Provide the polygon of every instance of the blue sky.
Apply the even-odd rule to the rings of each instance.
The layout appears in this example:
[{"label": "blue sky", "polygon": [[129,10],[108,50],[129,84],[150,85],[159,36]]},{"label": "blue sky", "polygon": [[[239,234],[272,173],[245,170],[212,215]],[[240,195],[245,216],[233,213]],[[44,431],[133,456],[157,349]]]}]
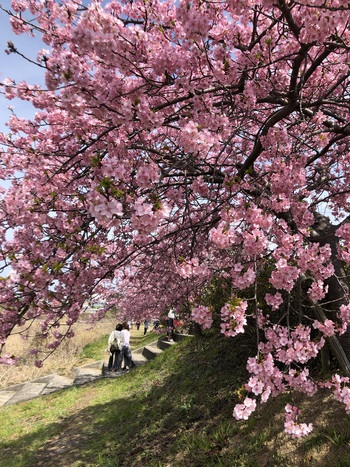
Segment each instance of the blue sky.
[{"label": "blue sky", "polygon": [[[19,82],[23,80],[31,84],[43,82],[43,69],[32,64],[16,54],[6,54],[5,50],[8,46],[8,41],[12,41],[17,49],[32,60],[36,59],[37,52],[45,46],[39,38],[32,38],[25,35],[16,35],[12,32],[8,15],[0,10],[0,83],[6,78],[12,78]],[[6,100],[0,93],[0,131],[7,131],[6,122],[11,114],[10,110],[6,107],[13,106],[16,114],[22,117],[30,117],[36,112],[29,103],[21,101],[17,99],[10,101]],[[10,8],[11,0],[0,0],[0,4],[5,8]]]}]

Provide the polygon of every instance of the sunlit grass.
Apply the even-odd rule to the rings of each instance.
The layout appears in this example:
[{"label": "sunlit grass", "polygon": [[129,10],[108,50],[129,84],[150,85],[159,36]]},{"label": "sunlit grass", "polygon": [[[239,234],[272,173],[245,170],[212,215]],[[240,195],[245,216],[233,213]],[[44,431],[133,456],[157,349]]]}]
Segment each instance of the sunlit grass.
[{"label": "sunlit grass", "polygon": [[[176,344],[152,361],[119,378],[98,380],[80,387],[75,387],[27,402],[3,408],[0,414],[0,467],[16,467],[20,465],[91,467],[142,466],[195,466],[258,467],[346,465],[345,460],[349,458],[350,422],[342,407],[336,402],[322,403],[322,394],[313,406],[308,405],[308,419],[316,424],[308,446],[306,440],[291,440],[283,431],[283,418],[279,414],[287,399],[287,395],[268,402],[250,420],[238,422],[231,415],[245,376],[245,360],[249,350],[242,341],[206,336]],[[134,348],[154,340],[154,336],[134,333]],[[103,350],[104,340],[94,348]],[[298,404],[302,404],[304,399],[300,397]]]}]

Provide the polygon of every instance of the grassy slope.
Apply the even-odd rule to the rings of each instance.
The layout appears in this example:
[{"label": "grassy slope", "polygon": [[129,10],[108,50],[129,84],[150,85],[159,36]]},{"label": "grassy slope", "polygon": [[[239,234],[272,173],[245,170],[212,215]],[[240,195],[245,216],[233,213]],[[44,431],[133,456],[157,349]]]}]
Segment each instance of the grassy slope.
[{"label": "grassy slope", "polygon": [[[276,408],[281,412],[289,398],[285,395],[262,406],[258,414],[245,422],[237,422],[232,416],[232,410],[246,376],[244,369],[248,351],[242,339],[226,339],[207,336],[200,339],[193,339],[176,345],[145,366],[117,379],[103,379],[78,388],[73,388],[3,409],[0,415],[0,466],[103,466],[257,466],[348,466],[350,457],[350,417],[346,415],[342,407],[322,393],[314,403],[299,397],[297,401],[304,407],[305,421],[315,422],[315,430],[307,439],[291,441],[283,432],[283,417],[278,413],[274,415]],[[326,401],[326,410],[320,410],[321,399]]]}]

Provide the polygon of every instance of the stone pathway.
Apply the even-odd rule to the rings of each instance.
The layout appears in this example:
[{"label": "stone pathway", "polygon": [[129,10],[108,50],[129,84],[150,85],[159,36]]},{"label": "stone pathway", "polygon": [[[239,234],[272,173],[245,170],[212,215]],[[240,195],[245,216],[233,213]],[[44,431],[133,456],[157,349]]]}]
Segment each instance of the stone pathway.
[{"label": "stone pathway", "polygon": [[[63,389],[67,388],[74,385],[80,385],[101,378],[112,378],[121,376],[125,373],[106,373],[105,368],[106,363],[103,361],[98,361],[94,363],[76,368],[72,371],[72,376],[62,376],[55,374],[48,375],[31,381],[14,385],[4,389],[0,389],[0,406],[6,406],[20,402],[25,401]],[[146,363],[154,358],[174,343],[170,342],[162,338],[142,348],[132,351],[133,359],[136,367]],[[178,335],[178,337],[174,336],[175,341],[179,340],[188,335]]]}]

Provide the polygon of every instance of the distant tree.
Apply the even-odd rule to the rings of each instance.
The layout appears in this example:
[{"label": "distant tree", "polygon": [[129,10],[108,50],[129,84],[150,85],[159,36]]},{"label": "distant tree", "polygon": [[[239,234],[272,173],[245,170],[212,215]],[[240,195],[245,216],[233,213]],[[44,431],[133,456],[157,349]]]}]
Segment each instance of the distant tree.
[{"label": "distant tree", "polygon": [[[132,318],[160,314],[170,305],[191,304],[191,317],[205,328],[212,326],[211,310],[196,300],[216,276],[231,282],[233,293],[220,310],[222,333],[233,336],[254,325],[259,353],[248,361],[247,398],[234,409],[236,418],[246,418],[255,410],[256,402],[292,388],[313,395],[320,385],[310,378],[308,364],[324,347],[324,338],[313,339],[315,328],[329,341],[344,376],[350,374],[349,289],[344,266],[350,262],[349,187],[350,183],[349,4],[338,0],[221,1],[92,1],[88,6],[80,0],[14,0],[8,13],[15,33],[39,34],[49,50],[38,51],[38,65],[45,70],[46,87],[4,79],[1,86],[6,97],[30,101],[38,111],[31,121],[14,114],[9,121],[9,134],[2,134],[1,178],[11,182],[9,189],[2,188],[0,210],[2,268],[11,267],[11,273],[0,282],[0,334],[3,342],[16,326],[41,318],[43,334],[50,336],[47,348],[54,349],[79,317],[84,303],[93,293],[102,296],[109,307],[114,306],[116,290],[123,295],[118,303]],[[325,385],[350,409],[348,379],[335,374]],[[294,436],[310,433],[310,425],[296,423],[297,408],[286,406],[286,430]],[[257,276],[264,264],[272,265],[262,299]],[[301,292],[298,308],[290,300],[298,287]],[[20,53],[15,44],[9,44],[7,53]],[[62,318],[69,327],[63,332]]]}]

